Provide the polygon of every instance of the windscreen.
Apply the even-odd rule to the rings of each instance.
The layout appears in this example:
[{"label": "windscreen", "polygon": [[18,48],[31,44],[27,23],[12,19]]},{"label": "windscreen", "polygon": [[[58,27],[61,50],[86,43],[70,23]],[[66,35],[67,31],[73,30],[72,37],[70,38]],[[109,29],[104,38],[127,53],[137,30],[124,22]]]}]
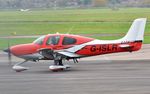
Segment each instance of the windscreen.
[{"label": "windscreen", "polygon": [[44,40],[45,36],[40,36],[42,37],[37,38],[33,43],[37,44],[42,45]]}]

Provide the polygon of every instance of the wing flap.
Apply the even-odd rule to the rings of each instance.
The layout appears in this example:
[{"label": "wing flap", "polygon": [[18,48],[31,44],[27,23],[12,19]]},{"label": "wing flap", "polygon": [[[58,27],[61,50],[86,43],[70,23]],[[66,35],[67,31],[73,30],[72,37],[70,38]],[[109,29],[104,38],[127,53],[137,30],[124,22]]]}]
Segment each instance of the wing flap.
[{"label": "wing flap", "polygon": [[70,52],[58,52],[58,53],[68,57],[80,57],[80,55]]}]

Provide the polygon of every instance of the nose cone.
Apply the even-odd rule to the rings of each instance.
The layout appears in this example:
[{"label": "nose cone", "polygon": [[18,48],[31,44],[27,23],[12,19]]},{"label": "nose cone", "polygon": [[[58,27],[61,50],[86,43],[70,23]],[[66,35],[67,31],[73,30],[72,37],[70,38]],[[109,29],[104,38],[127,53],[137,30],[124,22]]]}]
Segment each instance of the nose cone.
[{"label": "nose cone", "polygon": [[35,45],[31,43],[32,44],[22,44],[14,46],[13,45],[10,49],[12,54],[16,56],[26,55],[29,54],[36,53],[37,52],[37,48],[36,45]]},{"label": "nose cone", "polygon": [[10,51],[10,49],[9,48],[2,50],[7,53],[11,52]]}]

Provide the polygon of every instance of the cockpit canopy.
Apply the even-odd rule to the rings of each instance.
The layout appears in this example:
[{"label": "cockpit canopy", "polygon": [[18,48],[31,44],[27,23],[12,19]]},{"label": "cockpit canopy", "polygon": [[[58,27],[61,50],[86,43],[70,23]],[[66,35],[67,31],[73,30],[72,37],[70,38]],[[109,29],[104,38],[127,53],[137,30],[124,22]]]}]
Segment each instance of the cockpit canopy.
[{"label": "cockpit canopy", "polygon": [[34,41],[32,42],[39,45],[42,45],[46,36],[44,36],[46,35],[42,36],[38,38]]},{"label": "cockpit canopy", "polygon": [[52,45],[50,44],[54,45],[57,45],[59,43],[60,37],[61,36],[52,36],[50,37],[49,37],[46,43],[46,45]]},{"label": "cockpit canopy", "polygon": [[61,34],[54,34],[56,35],[50,34],[52,35],[48,34],[50,35],[45,35],[38,38],[33,42],[34,44],[43,45],[43,44],[46,45],[77,45],[88,42],[92,40],[93,40],[93,39],[85,37],[73,35]]},{"label": "cockpit canopy", "polygon": [[[52,36],[48,37],[48,38],[46,42],[46,45],[52,45],[50,44],[54,45],[57,45],[59,43],[60,37],[61,36]],[[34,43],[40,45],[42,45],[46,36],[42,36],[38,38],[32,43]]]}]

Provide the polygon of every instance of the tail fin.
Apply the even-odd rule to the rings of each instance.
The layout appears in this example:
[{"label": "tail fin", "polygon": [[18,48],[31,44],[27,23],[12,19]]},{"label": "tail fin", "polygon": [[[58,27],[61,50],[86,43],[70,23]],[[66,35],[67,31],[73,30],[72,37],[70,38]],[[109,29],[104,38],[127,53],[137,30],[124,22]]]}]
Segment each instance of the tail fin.
[{"label": "tail fin", "polygon": [[120,40],[125,41],[143,41],[144,34],[146,22],[147,19],[145,18],[141,18],[134,20],[134,21],[131,26],[128,32],[125,36],[126,37],[124,37]]}]

